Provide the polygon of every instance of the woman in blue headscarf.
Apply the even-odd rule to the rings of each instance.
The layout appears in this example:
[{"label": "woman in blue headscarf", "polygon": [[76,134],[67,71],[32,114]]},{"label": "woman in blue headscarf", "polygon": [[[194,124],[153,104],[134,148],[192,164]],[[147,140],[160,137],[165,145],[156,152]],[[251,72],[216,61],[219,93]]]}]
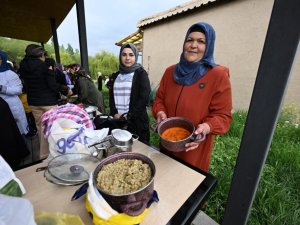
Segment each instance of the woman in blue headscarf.
[{"label": "woman in blue headscarf", "polygon": [[16,122],[20,132],[23,135],[27,134],[28,130],[28,125],[25,112],[21,101],[18,96],[22,93],[22,87],[23,89],[22,83],[19,77],[16,73],[12,71],[7,63],[7,57],[5,52],[1,51],[0,52],[0,97],[5,100],[8,104]]},{"label": "woman in blue headscarf", "polygon": [[122,46],[120,50],[119,61],[119,71],[113,74],[111,79],[110,98],[110,114],[115,118],[120,118],[121,114],[126,114],[128,122],[128,130],[133,133],[137,134],[139,136],[139,140],[145,143],[149,142],[150,135],[149,126],[149,121],[146,107],[147,105],[150,92],[150,82],[147,73],[142,66],[138,62],[138,50],[135,45],[128,43]]},{"label": "woman in blue headscarf", "polygon": [[152,109],[153,114],[158,123],[169,117],[180,116],[192,121],[196,129],[194,134],[201,134],[206,138],[200,143],[193,142],[186,144],[186,150],[178,153],[170,152],[165,149],[161,149],[162,151],[175,156],[205,171],[208,172],[211,152],[213,145],[214,136],[218,134],[223,134],[229,130],[230,124],[232,118],[231,114],[232,104],[231,87],[229,79],[229,69],[223,66],[217,65],[214,60],[214,55],[215,32],[212,26],[206,23],[201,22],[193,25],[189,28],[184,39],[183,50],[178,63],[167,68],[161,80]]}]

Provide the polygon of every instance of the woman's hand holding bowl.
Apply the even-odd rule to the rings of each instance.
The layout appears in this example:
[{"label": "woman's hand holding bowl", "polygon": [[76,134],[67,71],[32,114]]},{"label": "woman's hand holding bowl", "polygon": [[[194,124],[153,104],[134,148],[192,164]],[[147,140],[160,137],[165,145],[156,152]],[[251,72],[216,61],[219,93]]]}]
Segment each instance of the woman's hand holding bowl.
[{"label": "woman's hand holding bowl", "polygon": [[158,124],[162,121],[166,119],[167,117],[166,113],[162,111],[159,111],[157,114],[157,124]]},{"label": "woman's hand holding bowl", "polygon": [[196,136],[201,135],[202,137],[201,136],[200,141],[198,138],[194,140],[196,141],[190,142],[185,145],[186,149],[185,151],[187,152],[188,151],[193,150],[197,148],[201,142],[205,140],[206,135],[210,133],[210,128],[208,124],[206,123],[201,123],[203,124],[198,124],[197,128],[194,133],[195,133]]}]

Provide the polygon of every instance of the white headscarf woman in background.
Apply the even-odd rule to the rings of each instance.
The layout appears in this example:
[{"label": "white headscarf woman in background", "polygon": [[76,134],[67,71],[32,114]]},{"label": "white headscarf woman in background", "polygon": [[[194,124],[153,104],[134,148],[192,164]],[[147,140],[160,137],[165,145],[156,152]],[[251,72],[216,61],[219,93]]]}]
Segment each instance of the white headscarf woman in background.
[{"label": "white headscarf woman in background", "polygon": [[28,130],[28,125],[24,109],[21,101],[18,96],[22,93],[22,87],[23,89],[22,83],[19,77],[16,73],[12,71],[7,63],[7,57],[5,52],[1,51],[0,52],[0,97],[2,97],[8,104],[16,122],[20,132],[23,135],[27,134]]}]

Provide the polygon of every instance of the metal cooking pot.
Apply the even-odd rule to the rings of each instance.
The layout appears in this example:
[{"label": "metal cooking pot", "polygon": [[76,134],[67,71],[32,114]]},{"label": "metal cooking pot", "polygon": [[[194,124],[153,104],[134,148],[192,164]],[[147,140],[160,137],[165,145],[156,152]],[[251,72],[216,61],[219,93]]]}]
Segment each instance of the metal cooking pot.
[{"label": "metal cooking pot", "polygon": [[[195,128],[192,122],[184,118],[180,117],[171,117],[164,120],[160,123],[158,124],[157,131],[160,137],[160,142],[163,147],[168,150],[174,152],[178,152],[183,151],[186,149],[185,144],[191,142],[201,142],[205,139],[205,135],[201,134],[197,134],[199,135],[194,134],[195,130]],[[167,140],[162,137],[162,133],[166,130],[173,127],[179,127],[184,128],[190,131],[191,135],[184,139],[179,141],[173,141]]]},{"label": "metal cooking pot", "polygon": [[112,146],[108,148],[107,148],[105,152],[105,157],[111,156],[111,155],[124,152],[130,152],[131,150],[131,146],[130,148],[126,147],[122,147]]},{"label": "metal cooking pot", "polygon": [[[128,152],[121,152],[123,153],[118,153],[110,156],[102,160],[96,168],[93,173],[93,183],[96,188],[101,194],[111,207],[120,213],[125,213],[131,216],[136,216],[142,213],[147,206],[147,204],[151,198],[153,193],[154,187],[154,179],[156,171],[155,166],[152,160],[146,156],[138,153]],[[136,159],[141,160],[149,165],[151,169],[152,177],[149,183],[144,187],[134,192],[126,194],[110,194],[103,191],[97,186],[97,178],[98,174],[104,165],[112,163],[120,159]]]},{"label": "metal cooking pot", "polygon": [[119,153],[122,152],[130,152],[132,151],[132,147],[133,141],[134,141],[138,140],[138,136],[134,134],[131,134],[129,131],[120,129],[116,129],[112,130],[111,135],[109,135],[101,141],[88,146],[89,148],[94,146],[97,150],[93,152],[93,156],[100,158],[103,156],[103,157],[107,157],[113,154]]},{"label": "metal cooking pot", "polygon": [[129,151],[131,151],[133,142],[134,141],[138,139],[138,136],[136,135],[131,134],[129,131],[120,129],[113,129],[111,133],[111,137],[110,141],[112,146],[117,147],[124,150]]}]

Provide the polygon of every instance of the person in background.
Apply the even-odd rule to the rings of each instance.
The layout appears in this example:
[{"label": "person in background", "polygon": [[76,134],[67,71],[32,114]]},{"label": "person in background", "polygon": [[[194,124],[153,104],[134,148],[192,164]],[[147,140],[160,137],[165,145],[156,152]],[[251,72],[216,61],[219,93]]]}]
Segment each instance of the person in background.
[{"label": "person in background", "polygon": [[[48,56],[45,60],[45,62],[49,68],[54,68],[55,79],[58,84],[61,85],[62,88],[60,89],[65,89],[67,85],[66,77],[64,73],[59,69],[58,70],[57,65],[54,59],[52,58],[48,58]],[[60,92],[58,95],[58,103],[59,105],[68,103],[67,102],[67,98],[64,94]]]},{"label": "person in background", "polygon": [[80,70],[75,73],[74,78],[75,84],[74,89],[74,93],[78,94],[77,102],[80,103],[87,105],[97,106],[99,111],[102,113],[105,113],[104,99],[103,98],[102,92],[99,91],[92,80],[91,79],[89,75],[85,73],[86,72],[82,69],[78,69]]},{"label": "person in background", "polygon": [[184,39],[183,50],[181,54],[179,63],[178,63],[167,68],[161,80],[153,105],[152,112],[158,123],[170,117],[183,117],[191,121],[195,127],[195,134],[202,134],[207,138],[200,143],[192,142],[186,144],[186,150],[181,152],[170,152],[161,147],[161,151],[174,156],[190,164],[207,172],[209,170],[210,158],[215,135],[224,134],[229,130],[232,117],[231,111],[232,109],[232,101],[231,86],[229,78],[229,69],[214,62],[214,54],[215,32],[212,26],[206,23],[196,23],[189,28]]},{"label": "person in background", "polygon": [[67,85],[73,85],[73,84],[69,76],[69,69],[70,71],[69,67],[65,67],[64,65],[60,64],[58,65],[61,65],[61,70],[59,66],[58,69],[62,71],[64,73]]},{"label": "person in background", "polygon": [[1,51],[0,52],[0,97],[5,100],[8,104],[16,122],[20,132],[22,135],[26,135],[28,132],[28,125],[24,109],[21,101],[18,96],[22,93],[22,87],[23,89],[22,83],[18,75],[13,71],[11,69],[7,62],[7,56],[5,52]]},{"label": "person in background", "polygon": [[52,58],[46,58],[46,64],[48,59],[49,60],[51,61],[51,64],[48,60],[49,64],[49,65],[53,66],[55,72],[57,84],[58,83],[61,85],[67,86],[68,83],[67,82],[65,74],[63,73],[63,69],[61,64],[57,64],[55,60]]},{"label": "person in background", "polygon": [[109,95],[110,114],[115,118],[119,118],[123,114],[127,114],[128,126],[128,131],[138,135],[139,136],[139,140],[145,143],[149,143],[150,136],[149,125],[149,120],[146,108],[150,91],[150,82],[147,73],[141,65],[137,63],[138,57],[138,51],[135,45],[128,43],[121,46],[119,57],[119,71],[112,74],[111,79]]},{"label": "person in background", "polygon": [[37,133],[37,129],[34,117],[32,113],[28,104],[27,98],[27,94],[25,89],[23,85],[23,89],[22,92],[19,96],[20,100],[21,100],[23,107],[25,111],[27,121],[28,125],[28,134],[27,132],[26,137],[32,137],[36,135]]},{"label": "person in background", "polygon": [[13,71],[18,74],[20,74],[18,72],[19,68],[19,64],[17,62],[13,61]]},{"label": "person in background", "polygon": [[109,86],[110,77],[108,74],[105,78],[105,79],[104,83],[107,88],[109,88],[110,84]]},{"label": "person in background", "polygon": [[1,145],[0,150],[0,154],[10,166],[14,171],[20,168],[22,161],[26,156],[30,154],[19,130],[14,117],[7,102],[0,96],[0,128],[1,126],[0,133],[0,141]]},{"label": "person in background", "polygon": [[28,125],[28,132],[26,135],[26,137],[32,137],[36,135],[37,133],[37,128],[36,126],[34,117],[32,113],[28,104],[27,97],[26,88],[24,82],[20,77],[19,70],[19,64],[15,62],[13,62],[13,68],[14,72],[18,75],[21,80],[23,87],[22,92],[19,96],[20,99],[24,108],[27,121]]},{"label": "person in background", "polygon": [[102,89],[102,73],[100,72],[97,73],[98,77],[98,81],[97,79],[98,87],[98,89],[101,93]]},{"label": "person in background", "polygon": [[75,85],[75,81],[77,78],[76,79],[76,74],[79,70],[80,69],[80,65],[78,64],[70,64],[68,67],[67,72],[69,77],[71,81],[71,84],[74,85]]},{"label": "person in background", "polygon": [[33,159],[34,161],[46,158],[49,153],[48,141],[44,137],[41,132],[40,118],[42,114],[58,105],[58,97],[59,91],[65,95],[72,95],[72,91],[66,86],[60,85],[56,82],[54,70],[53,66],[48,66],[45,62],[46,52],[43,47],[35,44],[31,44],[26,47],[25,53],[26,53],[24,58],[21,62],[19,71],[20,77],[24,80],[27,92],[27,98],[29,106],[34,116],[36,124],[38,129],[38,133],[40,138],[40,149],[39,154],[33,154],[39,156]]}]

